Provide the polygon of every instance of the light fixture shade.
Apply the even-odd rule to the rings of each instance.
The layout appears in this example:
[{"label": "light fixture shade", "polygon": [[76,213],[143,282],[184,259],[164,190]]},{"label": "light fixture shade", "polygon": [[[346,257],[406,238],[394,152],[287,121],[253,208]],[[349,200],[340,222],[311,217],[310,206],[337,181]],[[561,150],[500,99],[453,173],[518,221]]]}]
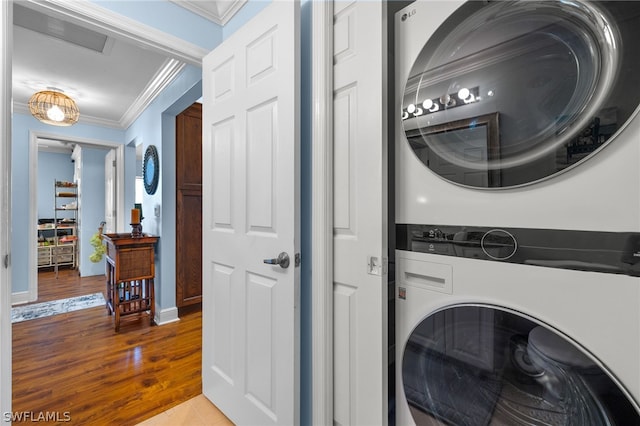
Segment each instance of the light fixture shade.
[{"label": "light fixture shade", "polygon": [[76,123],[79,118],[79,110],[74,100],[60,91],[52,90],[46,90],[35,93],[30,99],[28,103],[31,114],[40,121],[50,125],[63,126],[70,126]]}]

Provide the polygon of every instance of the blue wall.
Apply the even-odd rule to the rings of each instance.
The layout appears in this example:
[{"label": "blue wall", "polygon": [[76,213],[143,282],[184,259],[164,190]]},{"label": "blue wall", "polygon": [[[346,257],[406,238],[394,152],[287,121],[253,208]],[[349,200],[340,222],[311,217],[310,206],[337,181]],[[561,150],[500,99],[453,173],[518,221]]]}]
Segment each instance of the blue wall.
[{"label": "blue wall", "polygon": [[[126,131],[125,140],[143,144],[143,153],[149,145],[155,145],[158,151],[161,173],[156,193],[152,195],[144,193],[143,204],[144,220],[142,221],[143,232],[160,236],[156,253],[156,304],[159,312],[176,308],[175,293],[175,206],[175,116],[202,96],[201,81],[201,69],[188,65],[183,71],[156,99]],[[154,214],[157,206],[160,212],[159,217]],[[129,182],[134,182],[134,175]],[[133,208],[133,202],[129,205]]]},{"label": "blue wall", "polygon": [[91,0],[100,6],[149,26],[160,30],[208,50],[213,50],[223,39],[223,31],[220,26],[197,15],[171,2],[157,0],[153,1]]},{"label": "blue wall", "polygon": [[[175,36],[196,45],[212,51],[220,42],[228,37],[263,9],[270,4],[271,0],[248,0],[238,12],[222,27],[170,2],[163,0],[130,1],[114,0],[90,0],[100,6]],[[153,8],[153,13],[150,13],[150,8]]]},{"label": "blue wall", "polygon": [[37,218],[54,218],[54,192],[54,180],[73,182],[74,166],[71,160],[71,153],[39,152],[38,157],[37,184],[38,189],[37,198]]},{"label": "blue wall", "polygon": [[270,4],[270,0],[249,0],[234,16],[223,28],[223,39],[227,39],[232,34],[239,28],[245,24],[267,6]]}]

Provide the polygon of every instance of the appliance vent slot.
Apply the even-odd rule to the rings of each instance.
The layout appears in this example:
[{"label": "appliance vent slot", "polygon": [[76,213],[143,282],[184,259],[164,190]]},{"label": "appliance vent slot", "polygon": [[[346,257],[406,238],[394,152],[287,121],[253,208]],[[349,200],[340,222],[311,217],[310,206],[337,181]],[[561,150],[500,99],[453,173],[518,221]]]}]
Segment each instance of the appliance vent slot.
[{"label": "appliance vent slot", "polygon": [[14,14],[13,21],[14,25],[73,44],[77,46],[89,49],[99,53],[103,53],[107,44],[108,36],[88,29],[70,22],[65,21],[42,13],[14,3]]}]

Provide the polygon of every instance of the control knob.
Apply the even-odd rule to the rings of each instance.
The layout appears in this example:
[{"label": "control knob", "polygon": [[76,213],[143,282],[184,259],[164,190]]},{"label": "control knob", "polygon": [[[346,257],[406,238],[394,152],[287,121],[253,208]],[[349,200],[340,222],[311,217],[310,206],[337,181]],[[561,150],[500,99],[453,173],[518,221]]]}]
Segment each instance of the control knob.
[{"label": "control knob", "polygon": [[486,232],[481,239],[481,247],[484,253],[493,260],[506,260],[512,257],[517,250],[517,242],[514,236],[510,233],[504,230],[498,229],[494,229]]}]

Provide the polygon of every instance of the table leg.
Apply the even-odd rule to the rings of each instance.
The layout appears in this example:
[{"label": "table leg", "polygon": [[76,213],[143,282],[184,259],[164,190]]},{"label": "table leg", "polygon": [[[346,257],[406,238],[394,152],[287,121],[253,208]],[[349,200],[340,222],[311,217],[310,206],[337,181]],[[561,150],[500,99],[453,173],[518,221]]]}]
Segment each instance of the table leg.
[{"label": "table leg", "polygon": [[149,289],[150,311],[150,325],[154,325],[155,319],[155,308],[154,287],[154,279],[152,278],[148,280],[149,284]]}]

